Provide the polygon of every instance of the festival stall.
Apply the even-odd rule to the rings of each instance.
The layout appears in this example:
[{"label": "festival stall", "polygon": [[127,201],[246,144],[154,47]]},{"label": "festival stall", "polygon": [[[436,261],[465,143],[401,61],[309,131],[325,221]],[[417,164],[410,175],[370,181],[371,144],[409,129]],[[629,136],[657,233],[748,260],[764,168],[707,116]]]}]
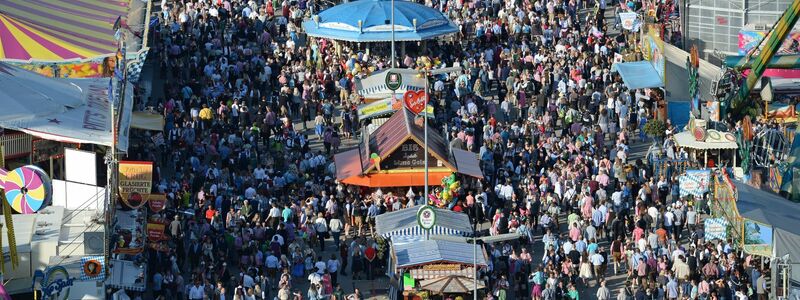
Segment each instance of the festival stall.
[{"label": "festival stall", "polygon": [[460,180],[454,174],[460,174],[470,178],[483,178],[476,153],[450,148],[447,141],[434,129],[428,127],[428,151],[424,146],[424,131],[421,120],[404,107],[397,112],[372,133],[365,133],[358,148],[336,154],[334,160],[336,167],[336,179],[345,184],[370,188],[392,188],[403,194],[411,187],[417,187],[425,185],[425,159],[426,151],[428,156],[429,184],[434,185],[441,183],[442,187],[438,189],[440,194],[438,198],[448,202],[453,195],[443,191],[458,190]]},{"label": "festival stall", "polygon": [[115,27],[120,27],[119,37],[126,42],[129,59],[141,58],[129,75],[137,76],[147,52],[146,48],[150,10],[150,1],[110,0],[112,1],[90,0],[73,3],[66,1],[41,2],[20,0],[0,1],[0,60],[5,61],[49,77],[89,78],[110,77],[113,72],[118,45]]},{"label": "festival stall", "polygon": [[401,241],[406,242],[420,241],[425,239],[426,235],[471,236],[473,231],[469,218],[466,214],[438,208],[433,208],[436,218],[436,224],[429,230],[424,229],[417,223],[418,213],[418,208],[408,208],[379,215],[375,218],[376,230],[376,234],[385,239],[390,239],[395,242]]},{"label": "festival stall", "polygon": [[[471,293],[475,288],[475,267],[482,268],[487,266],[486,254],[482,244],[476,245],[468,242],[466,238],[474,234],[468,215],[430,206],[422,206],[418,208],[408,208],[376,216],[376,233],[384,244],[390,244],[390,254],[387,261],[387,276],[391,278],[390,297],[395,300],[401,296],[405,299],[427,299],[430,295],[459,294]],[[484,288],[482,280],[477,282],[477,289]]]},{"label": "festival stall", "polygon": [[710,216],[704,219],[704,238],[708,241],[718,240],[723,241],[730,239],[735,247],[755,257],[760,257],[763,262],[769,261],[772,272],[771,280],[772,292],[770,299],[776,299],[776,291],[780,297],[790,289],[792,293],[800,295],[800,254],[795,250],[800,249],[800,230],[797,225],[796,217],[800,212],[800,204],[791,202],[780,196],[736,180],[732,180],[723,169],[713,173],[714,194],[708,205]]},{"label": "festival stall", "polygon": [[[672,137],[677,147],[685,149],[690,156],[690,159],[698,161],[702,155],[704,166],[709,166],[709,154],[716,157],[719,162],[726,160],[722,153],[723,150],[728,150],[727,157],[731,158],[733,164],[728,167],[736,166],[737,154],[735,150],[739,148],[734,134],[729,132],[722,132],[712,129],[706,129],[705,121],[692,118],[691,116],[686,130],[676,134]],[[715,154],[714,150],[717,150]]]},{"label": "festival stall", "polygon": [[482,245],[477,245],[466,243],[432,239],[411,243],[393,243],[389,270],[393,285],[390,289],[390,296],[396,300],[399,292],[403,299],[429,299],[433,296],[449,296],[458,295],[465,296],[486,287],[483,280],[475,280],[476,266],[480,269],[487,267],[487,256]]},{"label": "festival stall", "polygon": [[[741,244],[744,251],[749,254],[771,258],[773,273],[772,280],[773,292],[778,292],[778,296],[782,296],[783,286],[788,283],[787,289],[793,294],[800,295],[800,251],[800,229],[797,225],[797,217],[800,213],[800,204],[791,202],[776,194],[770,193],[738,181],[734,181],[737,195],[736,210],[741,219]],[[779,280],[785,276],[786,280]]]},{"label": "festival stall", "polygon": [[[457,33],[459,32],[458,26],[439,11],[430,7],[410,1],[397,1],[380,0],[376,1],[357,1],[345,2],[322,11],[302,23],[303,29],[309,36],[337,40],[355,42],[388,42],[393,38],[397,41],[420,41]],[[394,18],[394,26],[386,23]]]}]

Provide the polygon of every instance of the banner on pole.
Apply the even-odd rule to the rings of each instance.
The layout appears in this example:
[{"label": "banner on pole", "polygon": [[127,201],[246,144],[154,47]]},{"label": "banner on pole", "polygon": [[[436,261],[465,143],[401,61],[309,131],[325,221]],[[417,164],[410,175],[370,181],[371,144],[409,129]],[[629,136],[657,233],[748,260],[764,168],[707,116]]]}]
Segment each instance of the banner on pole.
[{"label": "banner on pole", "polygon": [[152,174],[153,166],[152,162],[136,161],[121,161],[119,164],[119,191],[121,195],[121,199],[124,204],[133,209],[138,209],[146,203],[152,188]]}]

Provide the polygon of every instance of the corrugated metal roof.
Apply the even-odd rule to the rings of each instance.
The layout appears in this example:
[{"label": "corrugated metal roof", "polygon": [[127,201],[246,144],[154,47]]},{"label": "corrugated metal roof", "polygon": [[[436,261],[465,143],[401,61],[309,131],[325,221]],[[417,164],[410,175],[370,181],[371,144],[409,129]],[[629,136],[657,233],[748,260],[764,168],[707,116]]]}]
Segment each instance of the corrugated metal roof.
[{"label": "corrugated metal roof", "polygon": [[367,142],[370,153],[366,153],[366,155],[361,158],[364,171],[369,170],[374,165],[370,160],[370,155],[373,153],[377,153],[383,160],[397,147],[406,140],[408,139],[409,134],[405,124],[405,116],[401,113],[396,113],[391,117],[368,137]]},{"label": "corrugated metal roof", "polygon": [[[468,264],[477,263],[478,266],[486,266],[486,255],[482,246],[465,243],[439,240],[428,240],[415,243],[399,244],[393,244],[394,257],[396,258],[396,267],[401,268],[436,262]],[[476,261],[473,261],[473,253],[477,247],[477,252]]]},{"label": "corrugated metal roof", "polygon": [[[378,215],[376,218],[376,228],[377,234],[382,236],[389,232],[411,227],[418,226],[417,219],[417,214],[418,208],[413,207]],[[449,210],[434,208],[436,215],[436,225],[454,230],[471,234],[472,230],[468,216],[463,213],[454,212]]]},{"label": "corrugated metal roof", "polygon": [[[433,155],[442,160],[445,165],[454,170],[457,169],[453,160],[450,159],[448,150],[449,146],[442,135],[436,130],[428,126],[428,142],[429,150]],[[424,145],[424,127],[416,124],[415,121],[416,116],[406,109],[401,109],[406,118],[406,123],[410,134],[420,145]]]},{"label": "corrugated metal roof", "polygon": [[454,159],[456,163],[456,167],[459,173],[467,175],[478,178],[483,178],[483,174],[478,160],[477,158],[477,154],[472,152],[454,148],[452,151]]}]

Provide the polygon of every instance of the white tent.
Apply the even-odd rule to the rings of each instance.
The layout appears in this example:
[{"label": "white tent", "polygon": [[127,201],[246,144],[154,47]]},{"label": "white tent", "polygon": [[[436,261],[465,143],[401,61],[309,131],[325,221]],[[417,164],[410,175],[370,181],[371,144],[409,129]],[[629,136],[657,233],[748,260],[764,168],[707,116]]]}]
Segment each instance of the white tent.
[{"label": "white tent", "polygon": [[[64,142],[97,144],[111,146],[112,142],[111,116],[109,97],[109,79],[104,78],[86,79],[63,79],[49,78],[0,62],[0,101],[3,105],[0,115],[0,127],[17,130],[46,139]],[[133,87],[128,85],[122,106],[119,127],[117,148],[122,151],[127,151],[132,109]]]}]

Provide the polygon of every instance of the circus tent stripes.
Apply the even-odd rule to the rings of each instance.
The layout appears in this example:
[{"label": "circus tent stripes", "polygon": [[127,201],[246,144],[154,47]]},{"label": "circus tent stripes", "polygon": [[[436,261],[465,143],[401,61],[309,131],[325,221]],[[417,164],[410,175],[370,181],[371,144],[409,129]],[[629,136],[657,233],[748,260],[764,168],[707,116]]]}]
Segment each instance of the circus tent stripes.
[{"label": "circus tent stripes", "polygon": [[114,0],[82,0],[68,1],[46,0],[0,0],[0,60],[23,61],[53,61],[76,60],[108,56],[116,52],[117,43],[114,37],[113,25],[118,16],[126,17],[128,9],[128,1]]}]

